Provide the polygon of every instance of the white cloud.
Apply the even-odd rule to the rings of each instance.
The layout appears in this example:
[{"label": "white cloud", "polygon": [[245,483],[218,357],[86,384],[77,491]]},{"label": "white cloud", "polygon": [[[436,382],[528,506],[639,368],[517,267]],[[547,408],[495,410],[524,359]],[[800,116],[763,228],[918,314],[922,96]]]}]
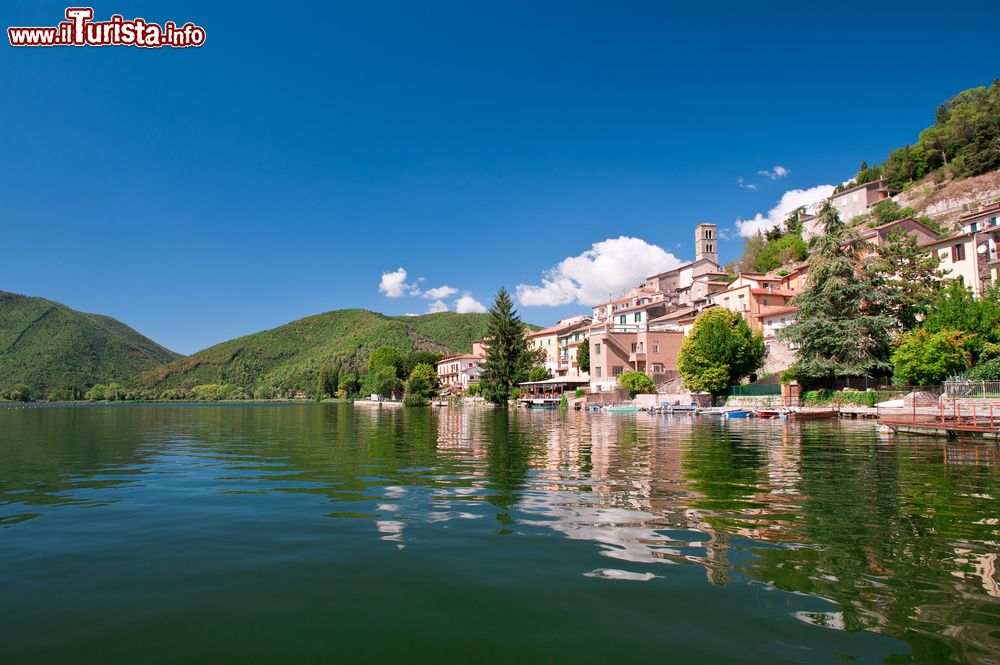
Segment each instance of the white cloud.
[{"label": "white cloud", "polygon": [[772,170],[761,170],[757,172],[760,175],[770,178],[772,181],[786,176],[790,174],[790,170],[780,165],[775,165]]},{"label": "white cloud", "polygon": [[568,257],[543,273],[541,285],[518,284],[516,288],[517,298],[523,306],[554,306],[574,303],[589,306],[605,301],[610,294],[618,294],[642,281],[645,277],[677,267],[682,263],[677,257],[661,248],[638,238],[624,236],[595,243],[592,248],[577,256]]},{"label": "white cloud", "polygon": [[444,285],[439,287],[426,290],[421,293],[422,297],[429,299],[438,300],[448,297],[458,292],[459,289]]},{"label": "white cloud", "polygon": [[429,304],[428,313],[435,313],[448,311],[448,305],[442,300],[439,299]]},{"label": "white cloud", "polygon": [[395,298],[404,296],[414,292],[418,288],[414,285],[406,282],[407,276],[407,271],[401,267],[395,271],[382,273],[379,288],[379,292],[391,298]]},{"label": "white cloud", "polygon": [[743,177],[741,176],[737,178],[737,183],[740,188],[750,189],[753,190],[757,189],[757,185],[748,183],[745,182]]},{"label": "white cloud", "polygon": [[749,237],[761,232],[781,225],[789,213],[800,206],[810,206],[830,196],[834,190],[834,185],[820,185],[811,188],[790,190],[784,193],[778,203],[765,214],[758,213],[750,220],[737,219],[735,223],[739,235]]},{"label": "white cloud", "polygon": [[455,310],[459,313],[485,313],[487,310],[482,304],[468,293],[466,293],[455,301]]}]

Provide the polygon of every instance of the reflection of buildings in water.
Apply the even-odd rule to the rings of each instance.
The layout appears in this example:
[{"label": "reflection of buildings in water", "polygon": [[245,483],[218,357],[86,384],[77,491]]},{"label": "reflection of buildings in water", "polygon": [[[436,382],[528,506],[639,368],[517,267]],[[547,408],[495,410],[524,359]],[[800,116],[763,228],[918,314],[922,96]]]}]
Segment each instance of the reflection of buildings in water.
[{"label": "reflection of buildings in water", "polygon": [[[682,474],[683,449],[694,422],[691,418],[676,419],[642,414],[620,417],[616,415],[575,413],[565,420],[548,419],[544,454],[533,460],[544,466],[537,474],[545,492],[526,492],[519,508],[542,519],[527,522],[547,526],[573,539],[599,542],[604,556],[635,563],[695,563],[705,566],[710,583],[727,584],[729,535],[716,532],[697,510],[688,507],[693,496]],[[629,579],[652,579],[653,575],[601,569],[600,575],[593,571],[584,574],[594,576],[625,576]]]},{"label": "reflection of buildings in water", "polygon": [[959,579],[976,580],[987,594],[994,598],[1000,598],[1000,575],[998,575],[998,555],[994,553],[975,553],[970,549],[956,548],[954,561],[957,565],[972,567],[971,571],[954,570],[950,573]]}]

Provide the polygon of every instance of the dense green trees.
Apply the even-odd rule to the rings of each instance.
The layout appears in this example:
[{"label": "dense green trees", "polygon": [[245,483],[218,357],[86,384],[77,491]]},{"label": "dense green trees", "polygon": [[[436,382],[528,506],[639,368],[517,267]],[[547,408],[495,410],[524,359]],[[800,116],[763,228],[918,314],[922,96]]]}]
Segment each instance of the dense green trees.
[{"label": "dense green trees", "polygon": [[934,385],[939,384],[952,375],[966,369],[970,354],[968,348],[969,334],[959,331],[942,330],[933,333],[921,329],[903,334],[892,356],[892,361],[894,368],[894,380],[901,385]]},{"label": "dense green trees", "polygon": [[988,87],[979,87],[962,91],[938,107],[934,124],[921,131],[917,143],[891,151],[883,165],[868,167],[865,163],[848,186],[875,180],[886,177],[890,188],[899,190],[937,170],[958,177],[974,176],[1000,168],[1000,83],[996,80]]},{"label": "dense green trees", "polygon": [[896,331],[905,331],[913,328],[927,315],[932,301],[940,286],[943,273],[939,270],[940,260],[936,254],[919,247],[914,236],[899,231],[890,235],[886,243],[879,247],[878,253],[864,261],[860,278],[868,284],[865,288],[866,312],[873,314],[882,314],[890,318]]},{"label": "dense green trees", "polygon": [[505,406],[513,390],[525,380],[532,365],[532,356],[525,333],[525,326],[514,309],[512,300],[505,288],[500,288],[489,311],[486,336],[488,344],[480,380],[483,397],[488,401],[498,406]]},{"label": "dense green trees", "polygon": [[813,382],[829,381],[839,376],[883,376],[889,373],[890,332],[893,325],[892,318],[885,313],[868,311],[865,298],[870,295],[870,286],[859,274],[861,241],[858,236],[841,221],[835,209],[827,201],[820,211],[820,222],[824,233],[813,240],[813,253],[810,258],[808,286],[793,301],[799,309],[797,322],[780,331],[778,338],[798,345],[797,360],[791,369],[794,376]]},{"label": "dense green trees", "polygon": [[628,390],[630,397],[635,397],[635,394],[655,392],[655,385],[651,377],[644,372],[634,371],[627,371],[618,376],[618,385]]},{"label": "dense green trees", "polygon": [[765,352],[764,340],[761,333],[752,331],[741,315],[719,306],[702,312],[697,318],[691,331],[682,342],[678,358],[678,368],[684,379],[684,386],[695,392],[720,392],[761,367]]},{"label": "dense green trees", "polygon": [[1000,343],[1000,291],[995,287],[987,289],[978,300],[973,297],[971,291],[955,280],[949,280],[946,285],[936,296],[922,327],[932,333],[944,330],[955,330],[967,332],[972,336],[968,343],[973,360],[985,359],[983,352],[987,344]]},{"label": "dense green trees", "polygon": [[437,394],[438,378],[434,367],[427,363],[417,363],[409,375],[406,384],[406,393],[404,397],[404,403],[409,406],[426,405],[428,401]]},{"label": "dense green trees", "polygon": [[551,378],[551,374],[548,369],[548,368],[542,365],[533,365],[528,372],[526,380],[529,381],[542,381]]}]

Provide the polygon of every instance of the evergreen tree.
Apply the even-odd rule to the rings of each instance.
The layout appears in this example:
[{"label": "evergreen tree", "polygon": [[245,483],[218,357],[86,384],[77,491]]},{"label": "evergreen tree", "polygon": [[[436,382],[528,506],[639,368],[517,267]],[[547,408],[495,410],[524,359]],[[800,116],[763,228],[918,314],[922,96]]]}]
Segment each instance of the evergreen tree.
[{"label": "evergreen tree", "polygon": [[829,381],[839,376],[884,376],[889,373],[890,335],[893,320],[884,313],[871,312],[865,307],[870,285],[859,274],[859,252],[863,244],[858,235],[841,221],[835,209],[826,201],[820,212],[820,220],[824,233],[813,239],[813,253],[809,260],[808,287],[792,301],[799,309],[797,322],[781,330],[778,335],[782,340],[798,344],[797,360],[792,369],[794,375],[807,381]]},{"label": "evergreen tree", "polygon": [[480,379],[483,395],[486,400],[498,406],[506,406],[513,388],[525,380],[532,364],[532,356],[529,350],[523,322],[518,317],[509,294],[505,288],[501,288],[490,309],[485,338],[487,342],[486,354]]},{"label": "evergreen tree", "polygon": [[320,399],[327,396],[329,393],[329,375],[326,367],[322,366],[319,372],[317,380],[317,395]]},{"label": "evergreen tree", "polygon": [[936,253],[927,251],[917,245],[917,238],[902,231],[898,231],[890,235],[885,244],[880,247],[877,254],[864,262],[863,276],[869,284],[869,292],[866,298],[866,309],[871,313],[880,313],[890,317],[897,333],[912,330],[927,315],[931,302],[939,288],[943,272],[939,270],[940,260]]},{"label": "evergreen tree", "polygon": [[577,352],[577,363],[580,372],[590,373],[590,352],[589,339],[584,339]]}]

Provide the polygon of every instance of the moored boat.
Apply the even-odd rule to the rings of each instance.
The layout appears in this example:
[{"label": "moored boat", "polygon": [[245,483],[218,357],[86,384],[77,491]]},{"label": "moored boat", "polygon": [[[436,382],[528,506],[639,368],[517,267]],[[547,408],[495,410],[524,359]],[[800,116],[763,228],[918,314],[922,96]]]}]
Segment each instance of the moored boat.
[{"label": "moored boat", "polygon": [[738,410],[728,411],[724,414],[726,419],[746,419],[752,417],[752,412],[748,410],[740,409]]},{"label": "moored boat", "polygon": [[818,409],[816,410],[791,412],[787,417],[792,420],[809,420],[835,418],[839,415],[839,411],[836,409]]}]

